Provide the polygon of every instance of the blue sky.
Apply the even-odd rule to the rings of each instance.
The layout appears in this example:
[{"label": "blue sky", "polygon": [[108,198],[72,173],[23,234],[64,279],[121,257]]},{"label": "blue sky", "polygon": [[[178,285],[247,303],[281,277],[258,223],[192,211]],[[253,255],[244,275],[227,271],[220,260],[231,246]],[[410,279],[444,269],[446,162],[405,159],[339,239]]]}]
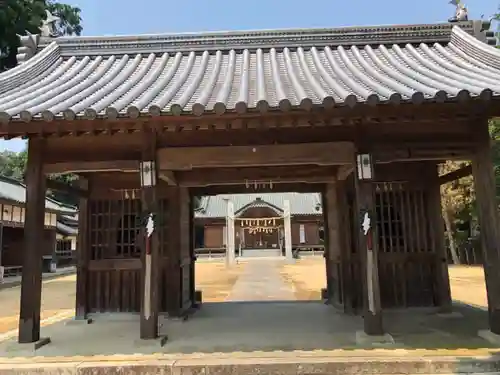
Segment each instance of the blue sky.
[{"label": "blue sky", "polygon": [[[351,0],[347,1],[331,0],[257,0],[246,2],[219,0],[186,0],[182,1],[160,0],[59,0],[81,8],[85,35],[116,35],[202,31],[245,30],[285,28],[327,27],[372,25],[430,23],[446,21],[454,12],[454,7],[445,0],[420,0],[416,1],[402,0]],[[483,14],[487,19],[497,10],[500,0],[466,0],[470,18],[479,19]],[[22,149],[25,143],[19,140],[2,141],[0,143],[0,150],[8,149],[18,151]]]}]

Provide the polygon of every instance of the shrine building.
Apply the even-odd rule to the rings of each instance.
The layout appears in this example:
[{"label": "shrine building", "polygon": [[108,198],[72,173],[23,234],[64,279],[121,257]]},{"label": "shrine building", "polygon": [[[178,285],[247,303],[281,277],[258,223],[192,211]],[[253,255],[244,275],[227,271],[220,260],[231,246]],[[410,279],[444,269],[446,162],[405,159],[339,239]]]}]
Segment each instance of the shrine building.
[{"label": "shrine building", "polygon": [[[26,218],[26,186],[16,179],[0,176],[0,281],[7,277],[20,275],[23,267],[23,259],[24,229]],[[53,199],[46,197],[44,204],[43,234],[39,237],[38,252],[43,261],[42,268],[44,272],[54,271],[54,267],[70,263],[69,259],[73,257],[73,252],[61,252],[61,239],[60,222],[65,216],[70,217],[76,213],[75,208],[67,206]]]},{"label": "shrine building", "polygon": [[[194,272],[196,264],[193,198],[231,194],[258,194],[265,200],[271,227],[293,225],[292,204],[273,209],[263,194],[280,192],[321,194],[328,297],[336,308],[363,316],[365,334],[376,337],[384,334],[383,313],[386,309],[425,306],[448,313],[452,308],[440,202],[440,184],[473,173],[479,214],[491,332],[500,336],[500,235],[488,127],[489,118],[500,115],[500,54],[488,21],[467,21],[450,23],[164,35],[52,38],[35,35],[22,36],[17,67],[0,74],[0,135],[7,139],[22,137],[28,138],[27,190],[19,332],[19,343],[39,341],[42,261],[39,240],[44,237],[45,191],[52,183],[46,174],[76,173],[79,177],[78,186],[57,187],[79,195],[76,320],[109,311],[141,313],[137,335],[144,339],[158,338],[158,316],[182,317],[196,306]],[[265,227],[238,218],[240,206],[232,202],[226,211],[228,244],[236,247],[236,226]],[[448,159],[469,160],[472,166],[439,177],[437,165]],[[284,230],[284,244],[293,244],[293,230]],[[263,236],[251,241],[267,241]]]},{"label": "shrine building", "polygon": [[[194,211],[195,229],[195,253],[198,257],[203,256],[225,256],[228,248],[234,253],[230,256],[248,257],[285,256],[292,257],[294,253],[306,255],[323,254],[324,245],[323,240],[324,233],[321,194],[317,193],[253,193],[249,194],[232,194],[203,197],[198,208]],[[229,237],[227,232],[231,218],[231,210],[234,210],[234,219],[233,234]],[[290,246],[287,246],[285,238],[289,238]],[[285,215],[287,211],[287,206],[291,215]],[[234,241],[229,243],[228,238]]]}]

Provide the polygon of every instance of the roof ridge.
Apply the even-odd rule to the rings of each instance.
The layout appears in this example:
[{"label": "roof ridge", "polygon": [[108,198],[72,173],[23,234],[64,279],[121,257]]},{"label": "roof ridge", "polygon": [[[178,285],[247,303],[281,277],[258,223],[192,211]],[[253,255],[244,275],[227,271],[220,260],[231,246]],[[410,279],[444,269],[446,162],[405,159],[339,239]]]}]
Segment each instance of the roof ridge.
[{"label": "roof ridge", "polygon": [[8,183],[15,184],[19,186],[25,187],[23,181],[16,178],[3,175],[0,175],[0,181],[2,181]]},{"label": "roof ridge", "polygon": [[241,207],[235,211],[235,215],[237,215],[244,212],[251,207],[257,202],[261,202],[275,211],[279,211],[283,212],[283,209],[280,207],[267,201],[267,200],[257,197],[256,198]]},{"label": "roof ridge", "polygon": [[[375,44],[386,44],[420,42],[430,43],[437,42],[449,42],[453,26],[457,23],[447,23],[431,24],[396,25],[374,26],[355,26],[331,28],[312,28],[213,32],[135,35],[121,36],[97,36],[46,38],[41,38],[37,47],[39,51],[54,41],[61,49],[61,55],[111,55],[131,53],[151,53],[217,50],[293,47],[299,46],[303,47],[327,44],[331,46],[346,45]],[[466,21],[458,23],[460,27],[470,34],[475,34],[478,30],[477,23],[483,21]]]}]

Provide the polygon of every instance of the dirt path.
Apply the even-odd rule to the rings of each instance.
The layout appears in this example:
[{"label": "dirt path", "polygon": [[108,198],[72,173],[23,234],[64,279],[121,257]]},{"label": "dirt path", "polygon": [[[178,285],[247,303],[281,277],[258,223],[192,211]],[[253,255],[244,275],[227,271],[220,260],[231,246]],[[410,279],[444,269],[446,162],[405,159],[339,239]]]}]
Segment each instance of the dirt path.
[{"label": "dirt path", "polygon": [[[73,311],[75,303],[76,285],[76,275],[70,275],[48,280],[42,282],[42,297],[41,320],[47,319],[59,314],[70,313]],[[21,288],[19,287],[7,288],[0,291],[0,334],[18,328],[20,294]]]},{"label": "dirt path", "polygon": [[[230,268],[226,268],[225,262],[199,262],[196,267],[196,288],[202,290],[204,302],[220,302],[231,298],[230,294],[238,280],[244,282],[244,274],[248,278],[251,270],[246,263],[241,263]],[[323,258],[310,258],[300,260],[293,264],[276,267],[276,275],[280,272],[285,281],[294,291],[294,297],[299,300],[320,299],[320,289],[326,285],[324,266]],[[453,300],[482,307],[487,307],[486,291],[484,284],[484,275],[481,267],[450,266],[449,270]],[[73,313],[75,301],[75,289],[76,275],[70,275],[42,282],[42,320],[66,314],[69,316]],[[18,325],[20,291],[20,287],[4,289],[0,291],[0,334],[16,329]],[[272,293],[266,290],[264,282],[266,278],[261,275],[259,283],[252,286],[260,296],[266,293]]]},{"label": "dirt path", "polygon": [[[320,297],[320,290],[326,286],[326,280],[325,267],[323,258],[317,257],[310,257],[297,260],[294,264],[290,264],[284,265],[281,271],[283,277],[295,286],[295,295],[298,300],[318,300]],[[452,298],[456,301],[485,308],[487,307],[487,300],[483,269],[479,266],[450,266],[449,270]]]},{"label": "dirt path", "polygon": [[283,301],[295,300],[294,289],[292,285],[282,278],[280,271],[285,261],[282,259],[249,259],[246,265],[244,272],[241,274],[232,288],[230,293],[226,301]]},{"label": "dirt path", "polygon": [[[221,262],[199,262],[196,266],[196,274],[195,276],[197,288],[203,291],[203,301],[210,302],[224,301],[230,292],[234,284],[245,267],[242,263],[228,269],[223,261]],[[76,275],[71,275],[44,281],[42,282],[42,297],[41,320],[52,318],[56,316],[71,316],[74,310],[76,293]],[[0,334],[8,332],[17,328],[19,319],[20,286],[10,288],[6,288],[0,291]]]},{"label": "dirt path", "polygon": [[483,268],[479,266],[450,266],[449,270],[451,290],[453,299],[460,302],[477,306],[487,308],[487,297],[484,276]]}]

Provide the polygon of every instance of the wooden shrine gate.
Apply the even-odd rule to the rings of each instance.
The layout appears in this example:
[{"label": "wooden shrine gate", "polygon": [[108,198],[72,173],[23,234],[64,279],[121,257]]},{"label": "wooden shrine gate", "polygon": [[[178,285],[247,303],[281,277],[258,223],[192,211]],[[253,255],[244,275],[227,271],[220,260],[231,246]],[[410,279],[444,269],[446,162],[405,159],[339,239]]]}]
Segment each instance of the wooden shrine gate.
[{"label": "wooden shrine gate", "polygon": [[[189,188],[208,196],[211,188],[231,184],[245,192],[245,181],[290,183],[284,191],[297,191],[298,185],[326,184],[327,230],[328,247],[325,252],[330,297],[350,310],[363,306],[364,330],[367,335],[383,335],[382,306],[438,305],[449,309],[451,304],[440,216],[439,183],[435,164],[451,159],[471,161],[480,222],[491,331],[500,336],[500,221],[497,210],[488,120],[500,114],[500,57],[487,21],[466,21],[453,24],[385,26],[335,29],[226,33],[100,38],[56,38],[24,36],[17,55],[22,65],[0,75],[0,137],[27,137],[29,151],[26,172],[26,203],[25,240],[20,310],[19,341],[26,344],[40,340],[41,278],[42,263],[39,255],[39,240],[43,235],[45,190],[54,186],[45,176],[56,173],[75,173],[81,186],[62,187],[81,196],[77,274],[77,318],[85,319],[88,311],[141,311],[140,338],[158,338],[158,312],[179,315],[193,303],[194,288],[192,228]],[[153,235],[144,235],[144,215],[154,213],[159,221]],[[361,215],[366,227],[360,231]]]}]

